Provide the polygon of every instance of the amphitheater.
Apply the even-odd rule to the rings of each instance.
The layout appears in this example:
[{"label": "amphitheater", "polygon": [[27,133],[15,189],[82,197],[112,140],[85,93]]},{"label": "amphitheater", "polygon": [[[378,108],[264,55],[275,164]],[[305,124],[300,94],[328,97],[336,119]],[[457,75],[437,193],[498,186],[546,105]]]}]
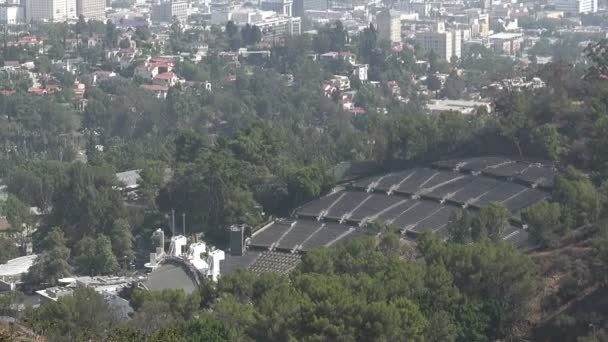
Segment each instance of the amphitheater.
[{"label": "amphitheater", "polygon": [[557,170],[551,163],[510,159],[503,157],[479,157],[466,159],[457,159],[437,162],[425,167],[419,167],[361,179],[341,186],[325,196],[298,207],[291,218],[277,219],[254,232],[247,244],[248,250],[244,256],[228,258],[224,263],[227,269],[244,268],[259,272],[288,272],[298,263],[302,253],[321,246],[330,247],[358,236],[375,233],[370,227],[370,223],[379,223],[389,225],[401,232],[403,238],[414,239],[423,232],[431,231],[447,239],[447,223],[453,211],[463,208],[474,212],[487,203],[500,201],[511,213],[510,226],[502,232],[502,238],[520,247],[528,244],[528,236],[520,221],[520,214],[522,210],[544,199],[549,198]]}]

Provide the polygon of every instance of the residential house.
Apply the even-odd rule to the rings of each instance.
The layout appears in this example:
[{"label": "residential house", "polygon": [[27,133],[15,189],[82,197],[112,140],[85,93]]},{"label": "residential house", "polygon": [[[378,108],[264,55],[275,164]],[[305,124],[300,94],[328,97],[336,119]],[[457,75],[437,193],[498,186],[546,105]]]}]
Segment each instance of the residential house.
[{"label": "residential house", "polygon": [[146,63],[135,68],[134,75],[148,81],[151,81],[159,74],[170,72],[172,72],[174,65],[173,59],[171,58],[158,57],[151,59]]},{"label": "residential house", "polygon": [[98,71],[93,72],[93,83],[94,85],[100,82],[116,77],[116,73],[111,71],[98,70]]},{"label": "residential house", "polygon": [[160,85],[169,87],[173,86],[177,84],[179,80],[176,75],[172,72],[166,72],[156,75],[153,79],[153,83],[157,85]]},{"label": "residential house", "polygon": [[164,99],[166,98],[168,91],[169,87],[163,85],[151,84],[144,84],[140,86],[146,90],[150,91],[156,94],[157,98]]}]

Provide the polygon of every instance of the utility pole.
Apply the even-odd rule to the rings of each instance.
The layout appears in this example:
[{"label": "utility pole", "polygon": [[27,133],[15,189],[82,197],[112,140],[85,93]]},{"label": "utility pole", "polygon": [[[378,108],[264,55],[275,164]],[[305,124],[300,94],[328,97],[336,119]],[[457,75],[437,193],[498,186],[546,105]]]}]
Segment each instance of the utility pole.
[{"label": "utility pole", "polygon": [[186,217],[186,213],[182,213],[182,225],[183,235],[186,236],[186,222],[185,224]]},{"label": "utility pole", "polygon": [[172,218],[172,227],[171,225],[172,231],[172,236],[175,236],[175,210],[173,209],[171,210]]}]

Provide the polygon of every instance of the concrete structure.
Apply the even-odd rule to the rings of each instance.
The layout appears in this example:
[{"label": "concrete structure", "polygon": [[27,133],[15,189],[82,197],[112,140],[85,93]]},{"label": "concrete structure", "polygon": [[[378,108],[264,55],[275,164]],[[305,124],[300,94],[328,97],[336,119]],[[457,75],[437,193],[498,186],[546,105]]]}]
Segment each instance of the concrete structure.
[{"label": "concrete structure", "polygon": [[430,2],[422,1],[412,1],[408,2],[399,2],[395,4],[394,8],[401,11],[406,12],[410,12],[417,13],[421,17],[426,17],[430,16],[432,6]]},{"label": "concrete structure", "polygon": [[359,79],[361,81],[367,81],[368,79],[369,64],[356,64],[354,65],[353,66],[353,75]]},{"label": "concrete structure", "polygon": [[15,5],[0,5],[0,24],[15,24],[20,23],[25,21],[25,9],[23,6]]},{"label": "concrete structure", "polygon": [[96,20],[101,20],[105,19],[105,0],[76,0],[77,13],[78,17],[83,16],[87,20],[93,19]]},{"label": "concrete structure", "polygon": [[38,255],[28,255],[9,260],[6,264],[0,265],[0,291],[6,291],[15,290],[17,285],[21,283],[21,278],[29,269],[33,264],[37,256]]},{"label": "concrete structure", "polygon": [[28,22],[32,20],[37,21],[46,21],[59,22],[77,19],[77,11],[76,0],[28,0],[26,3],[26,19]]},{"label": "concrete structure", "polygon": [[454,111],[459,112],[463,114],[475,114],[479,108],[484,108],[489,114],[492,110],[491,102],[478,101],[456,100],[433,100],[425,106],[430,112],[435,113],[439,113],[449,111]]},{"label": "concrete structure", "polygon": [[376,23],[378,31],[378,41],[387,40],[391,43],[401,43],[401,20],[399,12],[391,10],[385,10],[376,15]]},{"label": "concrete structure", "polygon": [[278,14],[290,17],[293,15],[292,10],[293,4],[292,0],[266,0],[262,1],[260,6],[262,10],[274,11]]},{"label": "concrete structure", "polygon": [[523,37],[522,33],[514,33],[502,32],[489,36],[489,41],[490,45],[495,52],[508,55],[516,55],[519,51],[523,42]]},{"label": "concrete structure", "polygon": [[296,35],[301,35],[301,19],[296,17],[289,17],[277,16],[275,17],[269,17],[264,19],[260,21],[255,22],[254,25],[258,26],[262,31],[263,39],[268,40],[274,40],[275,38]]},{"label": "concrete structure", "polygon": [[462,49],[462,33],[458,30],[446,30],[443,22],[436,22],[432,31],[421,32],[416,34],[416,41],[425,51],[433,51],[437,54],[438,58],[448,61],[452,61],[452,57],[460,58]]},{"label": "concrete structure", "polygon": [[293,16],[301,17],[304,16],[307,10],[319,10],[323,11],[331,9],[331,0],[294,0],[293,5]]},{"label": "concrete structure", "polygon": [[208,246],[203,242],[194,242],[188,246],[188,239],[182,235],[172,236],[170,244],[169,251],[165,254],[164,247],[164,234],[160,228],[155,232],[153,236],[162,236],[160,244],[160,247],[156,247],[156,251],[150,254],[150,262],[144,265],[154,272],[158,269],[162,269],[168,262],[179,267],[185,268],[186,273],[190,273],[190,276],[195,278],[201,275],[212,279],[216,282],[220,274],[220,261],[225,260],[225,255],[224,251]]},{"label": "concrete structure", "polygon": [[598,0],[551,0],[550,4],[554,6],[556,11],[561,11],[568,14],[595,13],[596,13],[598,9]]},{"label": "concrete structure", "polygon": [[301,18],[295,17],[291,17],[280,15],[273,11],[264,11],[249,7],[242,7],[230,12],[212,13],[211,22],[215,25],[225,25],[229,20],[238,25],[244,25],[248,24],[257,26],[262,31],[263,41],[271,41],[282,37],[301,34]]},{"label": "concrete structure", "polygon": [[155,23],[169,23],[173,22],[174,18],[182,22],[187,21],[188,11],[188,2],[184,0],[166,0],[152,5],[150,15],[151,21]]}]

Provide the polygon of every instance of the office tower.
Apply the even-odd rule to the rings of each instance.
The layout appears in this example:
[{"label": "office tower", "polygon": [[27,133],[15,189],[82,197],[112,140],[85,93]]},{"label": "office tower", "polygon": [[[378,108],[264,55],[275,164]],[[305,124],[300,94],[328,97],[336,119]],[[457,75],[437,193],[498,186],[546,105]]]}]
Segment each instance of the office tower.
[{"label": "office tower", "polygon": [[446,30],[443,22],[436,22],[432,31],[417,33],[416,38],[417,43],[426,51],[434,51],[438,58],[445,60],[449,62],[454,55],[457,59],[461,57],[462,43],[462,33],[458,30]]},{"label": "office tower", "polygon": [[76,0],[28,0],[26,3],[26,20],[29,21],[33,20],[38,21],[53,21],[58,22],[65,21],[77,18]]},{"label": "office tower", "polygon": [[399,12],[391,10],[385,10],[376,15],[376,20],[379,40],[387,40],[391,43],[397,43],[401,42],[401,23],[400,16]]},{"label": "office tower", "polygon": [[181,22],[187,21],[188,11],[188,2],[184,0],[166,0],[159,3],[154,4],[151,9],[151,18],[152,22],[159,23],[171,23],[175,18]]},{"label": "office tower", "polygon": [[551,0],[550,4],[554,6],[556,11],[562,11],[568,14],[594,13],[598,11],[598,0]]},{"label": "office tower", "polygon": [[105,0],[76,0],[77,14],[79,18],[82,15],[85,19],[90,20],[88,19],[103,20],[105,17]]},{"label": "office tower", "polygon": [[261,10],[273,11],[279,14],[286,16],[293,16],[292,9],[293,4],[292,0],[267,0],[261,2]]}]

